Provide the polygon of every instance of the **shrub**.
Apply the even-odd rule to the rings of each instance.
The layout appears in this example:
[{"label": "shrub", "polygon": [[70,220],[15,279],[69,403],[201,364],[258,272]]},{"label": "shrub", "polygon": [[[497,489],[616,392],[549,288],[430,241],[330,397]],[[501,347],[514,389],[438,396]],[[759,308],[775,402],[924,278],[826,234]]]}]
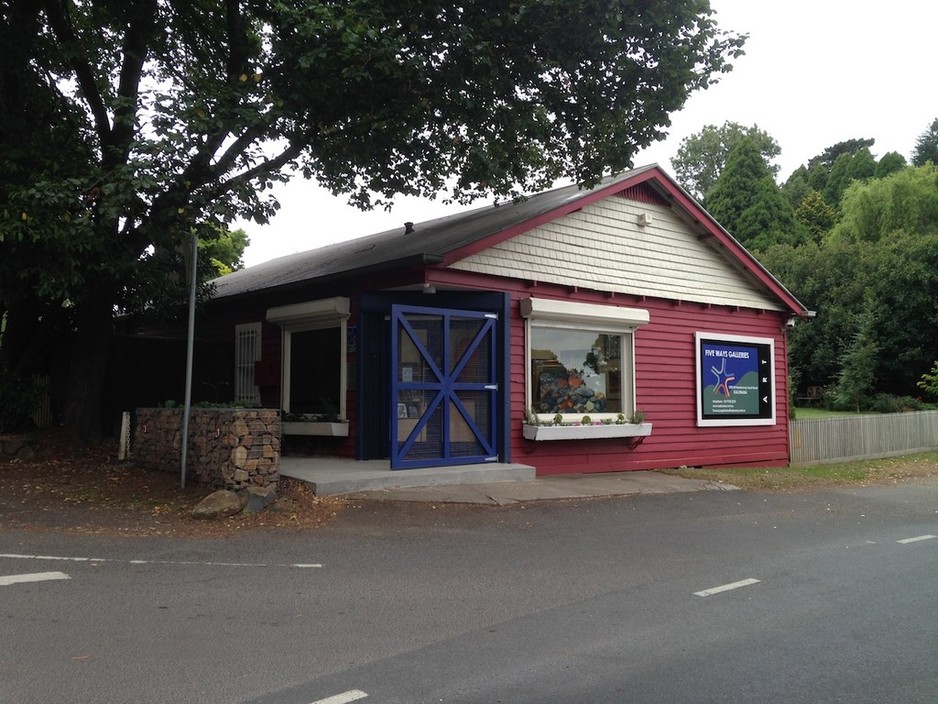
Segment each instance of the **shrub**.
[{"label": "shrub", "polygon": [[920,381],[917,382],[917,385],[931,395],[938,397],[938,361],[936,361],[930,372],[923,374]]},{"label": "shrub", "polygon": [[900,396],[896,398],[896,407],[898,412],[905,412],[926,410],[928,408],[928,404],[926,404],[920,399],[908,396]]},{"label": "shrub", "polygon": [[28,430],[34,428],[33,417],[39,407],[41,394],[35,380],[31,378],[13,375],[0,377],[0,398],[4,399],[0,407],[0,431],[13,432]]},{"label": "shrub", "polygon": [[885,393],[881,393],[872,398],[870,405],[870,410],[879,413],[895,413],[925,410],[927,406],[919,399],[907,396],[895,396]]}]

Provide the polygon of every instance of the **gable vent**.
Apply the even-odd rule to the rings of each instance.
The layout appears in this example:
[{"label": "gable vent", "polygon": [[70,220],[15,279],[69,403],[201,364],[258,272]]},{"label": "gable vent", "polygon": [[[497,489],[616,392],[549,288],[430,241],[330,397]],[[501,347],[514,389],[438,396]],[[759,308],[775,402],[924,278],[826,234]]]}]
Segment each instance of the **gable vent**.
[{"label": "gable vent", "polygon": [[618,192],[617,196],[625,199],[648,204],[663,205],[669,205],[668,201],[657,192],[656,190],[646,183],[641,183]]}]

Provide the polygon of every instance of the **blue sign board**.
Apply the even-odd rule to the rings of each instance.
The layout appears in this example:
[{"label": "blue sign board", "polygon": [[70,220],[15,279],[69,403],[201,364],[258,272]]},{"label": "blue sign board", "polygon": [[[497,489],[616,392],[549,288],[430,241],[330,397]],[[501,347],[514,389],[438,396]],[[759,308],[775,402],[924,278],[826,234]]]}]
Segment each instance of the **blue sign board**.
[{"label": "blue sign board", "polygon": [[774,372],[774,341],[770,338],[761,338],[705,333],[696,333],[697,411],[697,426],[743,425],[769,425],[775,423]]}]

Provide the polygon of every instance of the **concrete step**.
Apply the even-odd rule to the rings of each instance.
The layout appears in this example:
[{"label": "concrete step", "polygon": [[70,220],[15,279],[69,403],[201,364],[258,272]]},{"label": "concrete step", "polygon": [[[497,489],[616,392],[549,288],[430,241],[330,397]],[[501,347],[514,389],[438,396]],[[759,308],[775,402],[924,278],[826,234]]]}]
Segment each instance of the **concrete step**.
[{"label": "concrete step", "polygon": [[309,485],[317,495],[328,496],[387,489],[425,487],[432,486],[533,480],[536,475],[534,466],[512,463],[493,463],[395,470],[391,470],[388,460],[358,461],[335,458],[285,456],[280,459],[280,475],[302,481]]}]

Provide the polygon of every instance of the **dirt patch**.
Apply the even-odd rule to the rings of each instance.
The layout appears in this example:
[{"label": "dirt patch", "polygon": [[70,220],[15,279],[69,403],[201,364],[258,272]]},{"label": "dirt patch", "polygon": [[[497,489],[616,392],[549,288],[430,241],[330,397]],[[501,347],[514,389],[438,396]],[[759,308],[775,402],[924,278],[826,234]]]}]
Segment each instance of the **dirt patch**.
[{"label": "dirt patch", "polygon": [[14,456],[0,456],[0,527],[134,536],[225,537],[242,530],[263,529],[312,529],[331,522],[345,506],[344,500],[330,497],[318,497],[305,485],[290,479],[280,479],[278,504],[262,511],[209,521],[191,518],[191,511],[212,489],[189,484],[185,489],[180,488],[180,476],[141,468],[132,462],[117,462],[115,441],[78,446],[63,437],[44,433],[31,437],[29,445]]}]

